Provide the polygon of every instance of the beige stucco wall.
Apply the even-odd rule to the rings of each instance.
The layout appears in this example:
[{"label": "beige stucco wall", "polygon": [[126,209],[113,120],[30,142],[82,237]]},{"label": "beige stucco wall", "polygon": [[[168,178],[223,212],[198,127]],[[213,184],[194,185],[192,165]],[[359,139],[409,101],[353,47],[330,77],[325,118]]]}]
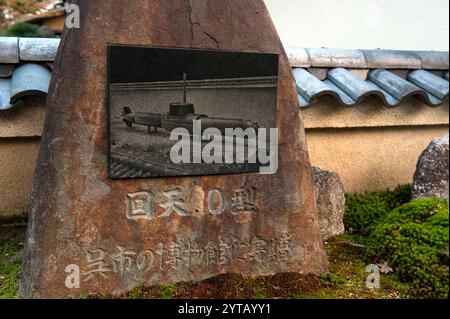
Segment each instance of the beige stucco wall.
[{"label": "beige stucco wall", "polygon": [[44,21],[44,25],[51,29],[52,30],[60,32],[63,30],[65,22],[65,17],[63,16],[59,17],[55,17],[47,19]]},{"label": "beige stucco wall", "polygon": [[265,0],[284,45],[288,46],[368,49],[382,48],[387,49],[412,50],[437,50],[448,51],[449,43],[449,0],[302,0]]},{"label": "beige stucco wall", "polygon": [[28,198],[31,187],[31,182],[40,143],[38,138],[15,138],[11,139],[0,139],[0,204],[0,217],[8,217],[20,215],[27,212]]},{"label": "beige stucco wall", "polygon": [[312,164],[321,168],[338,172],[342,179],[347,192],[358,192],[384,190],[388,188],[393,188],[400,184],[411,183],[415,170],[418,157],[430,142],[434,138],[448,133],[449,113],[448,102],[436,108],[431,108],[417,99],[413,99],[395,108],[386,108],[375,98],[370,98],[362,103],[350,108],[341,107],[333,98],[325,98],[302,112],[305,123],[309,151]]},{"label": "beige stucco wall", "polygon": [[412,183],[418,157],[427,146],[433,138],[446,134],[449,126],[422,126],[400,127],[341,129],[311,129],[306,132],[311,161],[313,165],[340,173],[346,192],[362,193],[368,191],[384,190],[388,188],[392,189],[401,184]]},{"label": "beige stucco wall", "polygon": [[0,112],[0,218],[5,217],[16,216],[27,212],[28,198],[31,186],[32,175],[34,170],[39,148],[43,122],[45,115],[44,99],[40,98],[28,99],[20,106],[11,110]]},{"label": "beige stucco wall", "polygon": [[308,108],[302,110],[302,115],[305,123],[305,127],[309,129],[318,128],[346,128],[408,126],[419,126],[448,125],[449,121],[449,106],[448,101],[440,106],[436,107],[430,107],[416,98],[411,98],[398,106],[392,108],[383,106],[379,99],[374,97],[367,98],[362,102],[352,107],[346,107],[342,106],[332,97],[322,97],[317,103],[312,105]]}]

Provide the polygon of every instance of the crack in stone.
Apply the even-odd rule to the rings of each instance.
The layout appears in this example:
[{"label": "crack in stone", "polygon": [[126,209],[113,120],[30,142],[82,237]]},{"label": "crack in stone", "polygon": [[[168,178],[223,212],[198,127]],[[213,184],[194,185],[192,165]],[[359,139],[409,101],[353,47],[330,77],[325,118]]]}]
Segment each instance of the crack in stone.
[{"label": "crack in stone", "polygon": [[194,39],[195,34],[194,30],[194,26],[198,26],[201,30],[205,36],[206,36],[215,43],[217,48],[220,48],[219,41],[212,35],[206,31],[202,25],[198,22],[194,22],[193,17],[192,0],[189,0],[188,10],[189,12],[189,18],[191,26],[191,46],[192,46]]},{"label": "crack in stone", "polygon": [[194,25],[198,25],[202,31],[203,33],[204,34],[209,38],[215,42],[217,48],[220,48],[219,43],[217,39],[207,32],[205,30],[201,24],[196,22],[195,21]]},{"label": "crack in stone", "polygon": [[189,0],[188,6],[188,10],[189,18],[191,26],[191,46],[193,45],[194,33],[194,24],[192,18],[192,0]]}]

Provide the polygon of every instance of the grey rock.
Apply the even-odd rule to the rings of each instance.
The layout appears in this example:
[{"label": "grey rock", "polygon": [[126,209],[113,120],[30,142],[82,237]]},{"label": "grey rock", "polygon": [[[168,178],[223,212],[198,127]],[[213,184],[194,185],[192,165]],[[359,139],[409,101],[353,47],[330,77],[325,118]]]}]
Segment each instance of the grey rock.
[{"label": "grey rock", "polygon": [[315,194],[320,225],[324,241],[333,237],[344,233],[345,229],[343,221],[345,206],[345,193],[343,184],[340,177],[337,173],[323,170],[317,167],[313,167],[313,174]]},{"label": "grey rock", "polygon": [[420,156],[418,162],[416,171],[414,175],[413,192],[413,198],[416,199],[428,197],[437,197],[449,200],[449,136],[448,134],[441,137],[434,139],[427,148]]}]

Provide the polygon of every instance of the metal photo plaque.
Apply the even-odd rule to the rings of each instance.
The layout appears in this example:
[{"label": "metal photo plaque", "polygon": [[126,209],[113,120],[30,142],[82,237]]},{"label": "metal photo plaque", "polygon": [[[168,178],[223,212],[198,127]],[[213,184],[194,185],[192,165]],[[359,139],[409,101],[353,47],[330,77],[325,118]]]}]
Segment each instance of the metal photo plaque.
[{"label": "metal photo plaque", "polygon": [[134,46],[111,45],[108,47],[109,121],[109,178],[117,179],[247,173],[272,173],[276,172],[277,150],[276,112],[277,108],[278,54],[192,49],[164,48]]}]

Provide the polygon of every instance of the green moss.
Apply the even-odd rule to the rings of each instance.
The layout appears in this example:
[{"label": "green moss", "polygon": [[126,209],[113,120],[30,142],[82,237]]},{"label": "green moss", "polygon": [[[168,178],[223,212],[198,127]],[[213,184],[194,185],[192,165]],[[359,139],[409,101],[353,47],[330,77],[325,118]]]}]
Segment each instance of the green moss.
[{"label": "green moss", "polygon": [[21,262],[15,262],[13,263],[7,263],[3,264],[0,268],[0,299],[14,299],[18,297],[18,280],[20,275],[21,269]]},{"label": "green moss", "polygon": [[77,295],[72,299],[81,300],[85,300],[90,299],[90,295],[86,293],[81,293]]},{"label": "green moss", "polygon": [[411,199],[411,185],[402,185],[397,187],[394,191],[389,191],[360,194],[346,194],[346,203],[344,219],[345,228],[353,233],[363,235],[370,233],[372,226],[376,224],[379,220],[383,218],[392,210],[410,201]]},{"label": "green moss", "polygon": [[344,285],[348,284],[348,280],[335,273],[330,273],[324,274],[321,275],[320,278],[323,284],[328,285]]},{"label": "green moss", "polygon": [[263,300],[269,299],[269,297],[264,294],[260,291],[257,290],[255,293],[254,299]]},{"label": "green moss", "polygon": [[143,297],[143,286],[139,286],[135,288],[128,293],[127,296],[128,299],[142,299]]},{"label": "green moss", "polygon": [[20,22],[22,23],[17,23],[12,26],[5,31],[5,35],[7,36],[26,37],[42,37],[42,35],[39,31],[39,26],[32,24],[24,22]]},{"label": "green moss", "polygon": [[161,299],[174,299],[176,296],[177,290],[177,286],[173,284],[171,284],[160,288]]},{"label": "green moss", "polygon": [[19,240],[14,240],[16,241],[9,241],[0,243],[0,264],[4,261],[6,262],[9,258],[21,251],[23,247],[23,242]]},{"label": "green moss", "polygon": [[374,229],[369,238],[367,256],[379,261],[387,260],[399,275],[402,280],[410,282],[412,286],[412,294],[422,297],[437,298],[448,298],[449,267],[448,263],[449,241],[449,211],[447,202],[439,199],[428,198],[428,199],[415,200],[396,209],[384,217]]},{"label": "green moss", "polygon": [[17,255],[23,247],[23,242],[18,240],[12,241],[0,243],[0,299],[12,299],[17,298],[18,294],[18,282],[21,270],[21,262],[13,260],[15,255]]}]

